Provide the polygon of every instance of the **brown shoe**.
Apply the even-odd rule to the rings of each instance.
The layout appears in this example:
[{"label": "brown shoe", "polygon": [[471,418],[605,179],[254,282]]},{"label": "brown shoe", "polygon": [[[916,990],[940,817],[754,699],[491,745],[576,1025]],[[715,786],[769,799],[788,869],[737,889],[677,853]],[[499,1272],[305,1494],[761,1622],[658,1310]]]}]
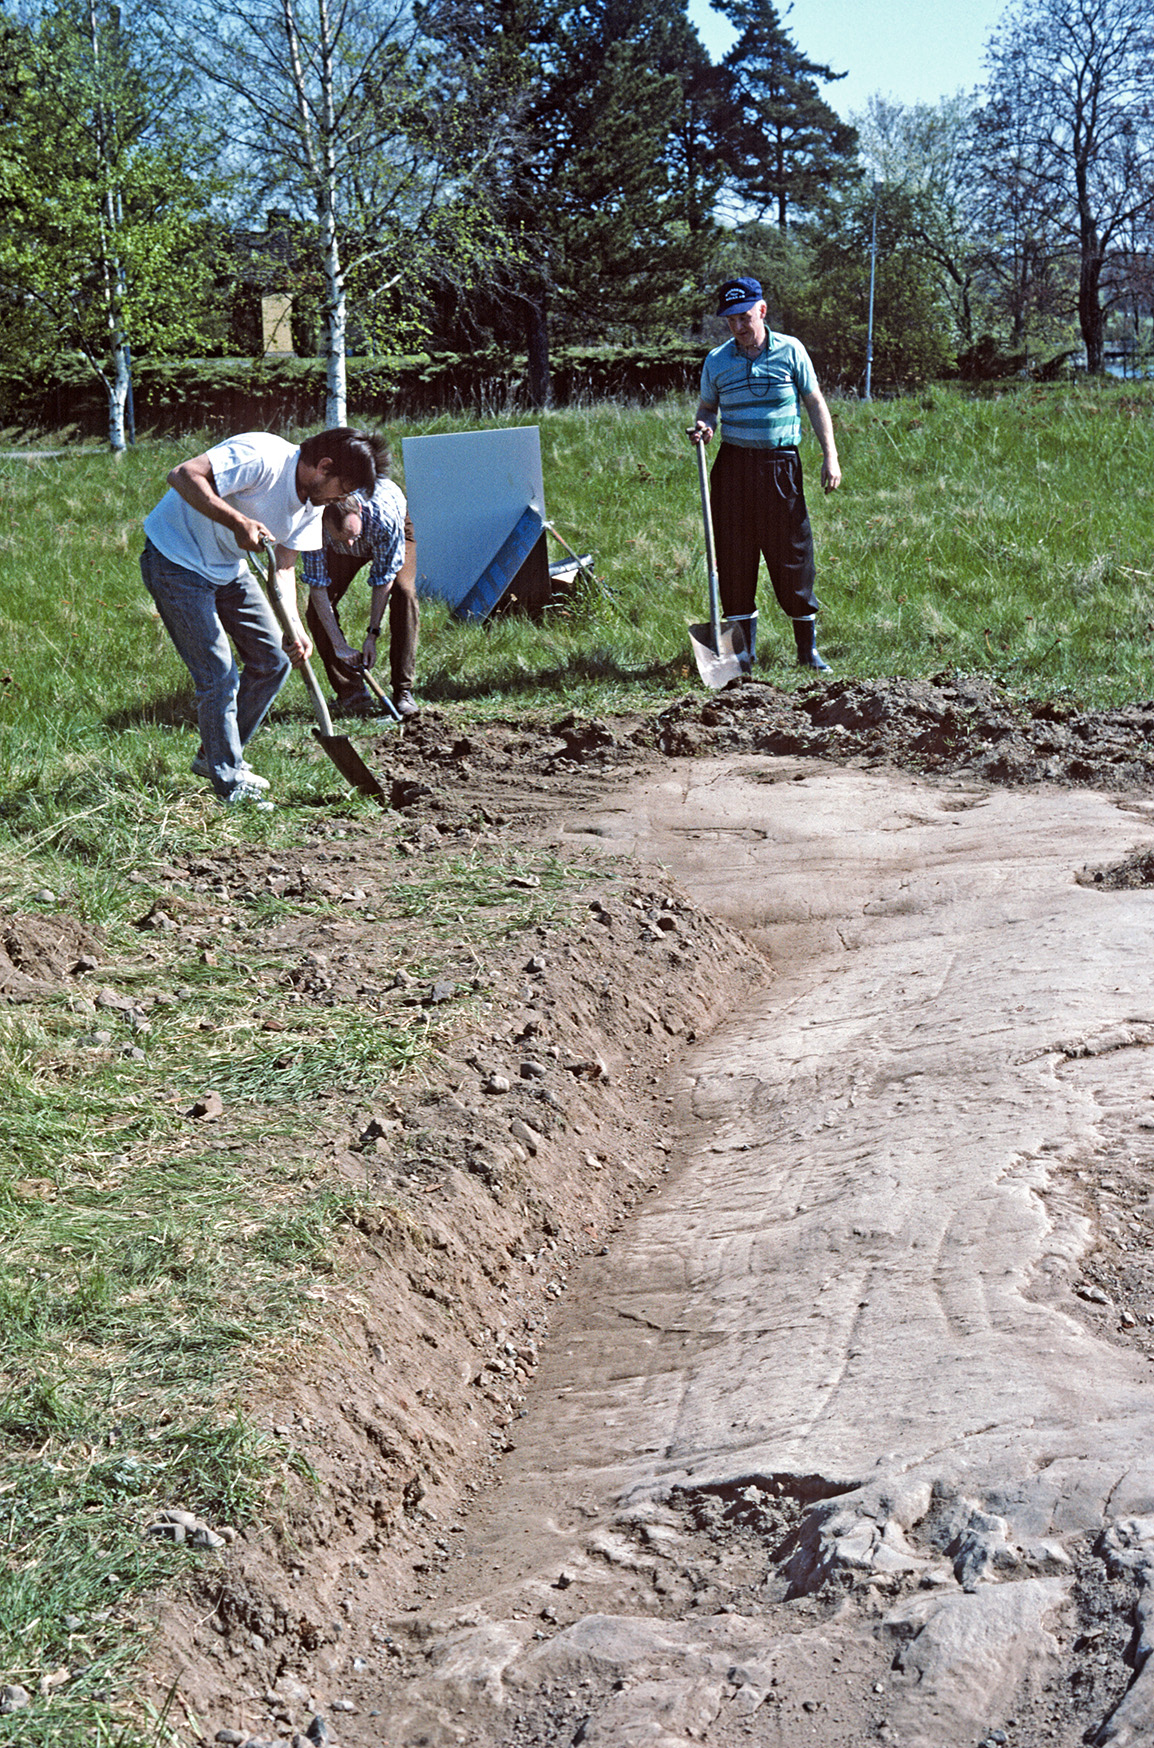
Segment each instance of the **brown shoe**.
[{"label": "brown shoe", "polygon": [[393,695],[393,704],[401,718],[410,718],[420,713],[420,707],[416,702],[411,691],[407,689],[395,689]]}]

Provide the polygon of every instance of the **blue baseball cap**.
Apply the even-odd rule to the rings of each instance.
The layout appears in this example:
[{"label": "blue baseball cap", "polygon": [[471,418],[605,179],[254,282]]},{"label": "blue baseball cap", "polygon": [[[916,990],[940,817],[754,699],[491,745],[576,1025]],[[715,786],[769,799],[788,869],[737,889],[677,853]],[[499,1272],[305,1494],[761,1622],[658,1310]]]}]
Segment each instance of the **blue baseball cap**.
[{"label": "blue baseball cap", "polygon": [[729,280],[723,283],[718,294],[718,305],[716,313],[720,316],[739,314],[747,312],[764,299],[762,287],[756,279],[747,277]]}]

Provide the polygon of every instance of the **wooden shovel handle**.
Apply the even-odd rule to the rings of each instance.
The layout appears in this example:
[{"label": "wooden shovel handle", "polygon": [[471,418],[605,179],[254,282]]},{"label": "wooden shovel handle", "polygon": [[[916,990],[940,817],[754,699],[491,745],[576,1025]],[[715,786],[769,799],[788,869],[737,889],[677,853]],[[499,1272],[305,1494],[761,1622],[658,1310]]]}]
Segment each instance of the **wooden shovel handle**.
[{"label": "wooden shovel handle", "polygon": [[[271,607],[283,634],[295,641],[297,634],[289,619],[276,586],[276,548],[273,542],[267,541],[262,544],[268,563],[267,577],[260,577]],[[308,690],[320,732],[327,737],[333,737],[333,727],[328,708],[319,684],[306,658],[296,665]]]},{"label": "wooden shovel handle", "polygon": [[706,563],[708,579],[711,628],[715,653],[720,653],[721,643],[719,588],[705,451],[705,444],[697,440],[694,444],[697,454],[698,470],[706,550]]}]

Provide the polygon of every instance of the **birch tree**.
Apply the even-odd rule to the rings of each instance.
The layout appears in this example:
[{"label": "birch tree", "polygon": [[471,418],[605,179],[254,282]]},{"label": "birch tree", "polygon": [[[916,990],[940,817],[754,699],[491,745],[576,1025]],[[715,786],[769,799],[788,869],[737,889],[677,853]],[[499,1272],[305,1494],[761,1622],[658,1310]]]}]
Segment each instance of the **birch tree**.
[{"label": "birch tree", "polygon": [[23,342],[30,353],[75,350],[83,355],[107,394],[109,443],[114,452],[126,447],[125,414],[131,350],[176,351],[198,339],[196,226],[220,180],[204,164],[211,146],[197,122],[182,110],[179,80],[148,52],[147,40],[116,7],[101,13],[95,0],[85,0],[83,10],[62,6],[24,27],[5,21],[3,55],[8,72],[4,110],[3,211],[0,217],[0,280],[10,304],[20,311]]},{"label": "birch tree", "polygon": [[450,94],[435,107],[426,101],[431,71],[419,31],[406,0],[224,0],[218,7],[184,12],[183,52],[209,88],[224,94],[235,123],[234,152],[255,200],[276,202],[307,223],[324,283],[325,424],[346,424],[350,286],[379,306],[396,287],[417,285],[428,262],[448,250],[468,255],[474,244],[470,222],[481,149]]}]

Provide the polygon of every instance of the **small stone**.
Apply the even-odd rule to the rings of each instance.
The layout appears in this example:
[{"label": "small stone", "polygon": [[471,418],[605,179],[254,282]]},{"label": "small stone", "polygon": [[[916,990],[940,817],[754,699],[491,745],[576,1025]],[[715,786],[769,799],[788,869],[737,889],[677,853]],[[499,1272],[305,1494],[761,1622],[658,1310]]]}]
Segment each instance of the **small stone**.
[{"label": "small stone", "polygon": [[526,1059],[520,1063],[519,1073],[522,1079],[545,1079],[548,1071],[546,1065],[533,1059]]},{"label": "small stone", "polygon": [[541,882],[539,876],[532,874],[514,875],[509,878],[508,886],[516,888],[533,890],[540,887]]},{"label": "small stone", "polygon": [[48,904],[54,904],[56,901],[56,895],[52,890],[45,887],[38,890],[32,895],[33,902]]},{"label": "small stone", "polygon": [[1110,1304],[1108,1296],[1101,1288],[1095,1285],[1080,1282],[1075,1288],[1076,1295],[1084,1301],[1095,1304],[1106,1306]]},{"label": "small stone", "polygon": [[306,1736],[309,1741],[318,1745],[327,1743],[330,1739],[328,1729],[324,1718],[320,1715],[315,1715],[306,1732]]},{"label": "small stone", "polygon": [[12,1684],[0,1687],[0,1715],[9,1715],[30,1705],[32,1697],[29,1691],[20,1684]]},{"label": "small stone", "polygon": [[452,1000],[456,993],[456,984],[451,980],[439,980],[431,986],[425,998],[425,1005],[440,1005]]},{"label": "small stone", "polygon": [[523,1145],[531,1156],[536,1156],[542,1137],[528,1124],[519,1118],[515,1118],[510,1125],[510,1134]]},{"label": "small stone", "polygon": [[71,975],[82,975],[98,969],[98,962],[89,955],[80,955],[71,967]]},{"label": "small stone", "polygon": [[186,1541],[187,1532],[185,1526],[179,1523],[158,1521],[148,1525],[145,1534],[156,1539],[167,1540],[177,1545],[181,1545]]},{"label": "small stone", "polygon": [[547,969],[548,961],[544,955],[534,955],[527,963],[525,968],[527,972],[537,974],[542,973]]},{"label": "small stone", "polygon": [[668,914],[663,914],[656,919],[656,927],[663,932],[677,932],[679,928],[679,924],[676,918]]},{"label": "small stone", "polygon": [[567,1064],[568,1069],[575,1077],[595,1082],[608,1080],[609,1076],[607,1066],[600,1057],[592,1057]]},{"label": "small stone", "polygon": [[226,1525],[221,1525],[218,1531],[221,1541],[227,1545],[235,1543],[238,1533],[234,1526]]},{"label": "small stone", "polygon": [[186,1113],[190,1117],[200,1120],[214,1121],[222,1115],[224,1110],[224,1105],[220,1094],[214,1091],[209,1091],[196,1100]]},{"label": "small stone", "polygon": [[135,921],[133,926],[142,931],[171,931],[175,929],[176,925],[172,918],[162,907],[159,900],[154,903],[149,911]]},{"label": "small stone", "polygon": [[203,1548],[219,1548],[225,1545],[224,1538],[207,1526],[202,1524],[195,1529],[189,1538],[190,1545]]},{"label": "small stone", "polygon": [[79,1631],[83,1624],[81,1618],[72,1614],[68,1614],[63,1617],[62,1624],[66,1632],[73,1633]]},{"label": "small stone", "polygon": [[499,1073],[491,1073],[483,1084],[483,1090],[490,1094],[499,1094],[508,1093],[511,1089],[511,1083],[507,1077]]},{"label": "small stone", "polygon": [[345,1699],[338,1699],[331,1702],[331,1709],[334,1711],[351,1714],[356,1712],[356,1706],[352,1701]]},{"label": "small stone", "polygon": [[214,1739],[217,1743],[224,1744],[228,1748],[237,1748],[246,1741],[245,1733],[234,1729],[225,1728],[216,1732]]}]

